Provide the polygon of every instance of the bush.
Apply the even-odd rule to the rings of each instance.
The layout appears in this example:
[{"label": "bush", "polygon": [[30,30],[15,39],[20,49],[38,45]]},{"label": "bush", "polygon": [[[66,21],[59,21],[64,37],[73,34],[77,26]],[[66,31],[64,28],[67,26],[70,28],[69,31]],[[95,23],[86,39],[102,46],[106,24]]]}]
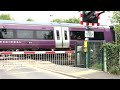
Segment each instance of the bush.
[{"label": "bush", "polygon": [[120,67],[114,66],[110,68],[109,71],[109,72],[113,74],[120,75]]},{"label": "bush", "polygon": [[119,55],[120,49],[120,45],[111,43],[106,43],[102,46],[106,49],[106,54],[107,64],[107,68],[108,72],[109,72],[113,74],[120,74],[120,70],[119,61]]},{"label": "bush", "polygon": [[92,68],[101,69],[102,65],[101,63],[94,63],[93,65],[92,63]]}]

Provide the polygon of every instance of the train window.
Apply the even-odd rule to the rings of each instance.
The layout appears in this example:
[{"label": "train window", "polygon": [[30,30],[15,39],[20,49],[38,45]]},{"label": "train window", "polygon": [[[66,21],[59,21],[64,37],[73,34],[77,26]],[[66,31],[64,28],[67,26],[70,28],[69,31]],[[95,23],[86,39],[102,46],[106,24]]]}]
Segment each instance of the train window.
[{"label": "train window", "polygon": [[14,30],[6,30],[6,33],[0,30],[0,38],[5,39],[10,39],[14,38],[13,31]]},{"label": "train window", "polygon": [[49,31],[43,30],[45,31],[36,31],[36,35],[37,39],[38,39],[45,40],[43,39],[52,40],[53,38],[53,31]]},{"label": "train window", "polygon": [[67,31],[64,31],[65,40],[67,40]]},{"label": "train window", "polygon": [[94,38],[89,38],[89,40],[104,40],[104,33],[102,32],[94,32]]},{"label": "train window", "polygon": [[3,39],[3,35],[1,29],[0,32],[0,39]]},{"label": "train window", "polygon": [[73,40],[84,40],[85,38],[84,31],[70,31],[70,39]]},{"label": "train window", "polygon": [[31,30],[17,30],[17,38],[21,38],[20,39],[22,38],[27,39],[33,39],[33,31]]},{"label": "train window", "polygon": [[7,34],[7,30],[4,28],[3,27],[2,32],[5,32],[3,33]]},{"label": "train window", "polygon": [[59,30],[56,30],[57,36],[57,40],[60,40],[60,37]]}]

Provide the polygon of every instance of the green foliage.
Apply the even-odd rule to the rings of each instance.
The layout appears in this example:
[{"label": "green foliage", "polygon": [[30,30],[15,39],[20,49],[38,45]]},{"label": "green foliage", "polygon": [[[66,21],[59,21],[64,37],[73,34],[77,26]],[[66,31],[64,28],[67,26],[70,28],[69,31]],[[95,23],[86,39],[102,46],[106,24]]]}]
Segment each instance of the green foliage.
[{"label": "green foliage", "polygon": [[59,19],[61,18],[54,19],[50,22],[52,22],[65,23],[79,23],[80,19],[79,21],[79,18],[71,17],[73,18],[65,19]]},{"label": "green foliage", "polygon": [[54,19],[50,22],[55,22],[62,23],[64,21],[62,19],[56,18],[58,19]]},{"label": "green foliage", "polygon": [[78,18],[72,17],[74,18],[65,19],[64,22],[69,23],[79,23],[80,21],[80,19]]},{"label": "green foliage", "polygon": [[29,18],[28,17],[27,21],[35,21],[33,19]]},{"label": "green foliage", "polygon": [[110,72],[112,74],[120,75],[120,67],[114,66],[110,67],[109,73]]},{"label": "green foliage", "polygon": [[116,23],[120,24],[120,11],[113,11],[113,13],[111,21],[112,23]]},{"label": "green foliage", "polygon": [[89,48],[87,49],[91,52],[87,52],[90,53],[90,58],[89,56],[90,60],[89,63],[89,67],[96,69],[97,69],[101,70],[102,68],[102,42],[89,42]]},{"label": "green foliage", "polygon": [[116,43],[119,44],[120,44],[120,32],[116,32],[117,38],[117,39]]},{"label": "green foliage", "polygon": [[108,72],[116,74],[120,74],[120,68],[119,59],[120,45],[116,44],[108,43],[104,43],[103,47],[106,49],[106,56],[107,62],[106,60],[107,64],[107,68]]},{"label": "green foliage", "polygon": [[11,17],[9,14],[1,14],[0,16],[0,20],[15,20],[12,18]]},{"label": "green foliage", "polygon": [[113,15],[112,16],[111,21],[114,25],[114,29],[116,33],[117,39],[116,43],[119,44],[120,44],[120,11],[113,11]]},{"label": "green foliage", "polygon": [[93,64],[92,63],[92,68],[99,69],[101,69],[102,65],[102,64],[97,62]]}]

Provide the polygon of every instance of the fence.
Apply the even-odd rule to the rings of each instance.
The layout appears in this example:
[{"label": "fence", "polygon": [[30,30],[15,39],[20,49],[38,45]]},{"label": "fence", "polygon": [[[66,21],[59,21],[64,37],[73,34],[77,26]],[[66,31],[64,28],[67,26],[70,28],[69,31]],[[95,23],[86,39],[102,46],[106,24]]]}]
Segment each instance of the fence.
[{"label": "fence", "polygon": [[0,65],[5,67],[8,66],[14,66],[12,65],[19,66],[25,66],[26,64],[33,63],[44,63],[48,64],[48,63],[60,65],[69,65],[77,67],[78,66],[84,68],[88,65],[88,68],[92,68],[102,70],[104,69],[104,55],[102,47],[103,43],[103,41],[88,41],[88,43],[87,52],[84,52],[84,46],[83,48],[84,44],[83,46],[84,41],[77,41],[75,44],[75,51],[23,51],[7,52],[0,52]]},{"label": "fence", "polygon": [[102,70],[103,70],[104,66],[103,67],[104,63],[104,56],[103,47],[102,49],[103,43],[105,41],[89,41],[88,44],[89,44],[88,47],[88,67],[91,68]]},{"label": "fence", "polygon": [[75,66],[78,66],[86,68],[88,67],[89,68],[103,70],[104,68],[103,64],[104,65],[103,61],[104,63],[103,59],[104,61],[104,57],[103,53],[104,55],[102,47],[104,41],[100,40],[102,41],[89,40],[88,43],[87,48],[84,48],[84,44],[83,46],[84,42],[82,41],[76,41],[75,48]]},{"label": "fence", "polygon": [[25,66],[26,63],[37,63],[35,62],[40,63],[51,63],[61,65],[74,65],[74,51],[23,51],[25,52],[21,51],[16,51],[14,52],[0,52],[0,63],[1,63],[0,65],[3,66],[13,66],[11,65],[20,66]]},{"label": "fence", "polygon": [[85,68],[86,66],[86,61],[85,52],[83,50],[83,41],[76,41],[75,46],[75,66],[78,67]]}]

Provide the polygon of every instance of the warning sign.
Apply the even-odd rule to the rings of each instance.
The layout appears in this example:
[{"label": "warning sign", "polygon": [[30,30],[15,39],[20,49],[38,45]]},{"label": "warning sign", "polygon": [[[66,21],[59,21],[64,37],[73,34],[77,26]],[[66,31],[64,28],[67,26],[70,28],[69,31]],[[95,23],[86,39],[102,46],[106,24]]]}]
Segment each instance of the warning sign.
[{"label": "warning sign", "polygon": [[94,37],[94,31],[85,31],[85,37],[95,38]]}]

